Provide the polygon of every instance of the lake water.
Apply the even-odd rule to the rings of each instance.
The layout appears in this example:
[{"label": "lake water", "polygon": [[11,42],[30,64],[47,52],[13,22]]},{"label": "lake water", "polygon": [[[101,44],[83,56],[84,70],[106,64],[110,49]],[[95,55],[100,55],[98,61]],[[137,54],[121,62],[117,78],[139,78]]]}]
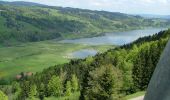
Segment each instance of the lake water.
[{"label": "lake water", "polygon": [[89,56],[93,56],[97,54],[97,51],[96,50],[84,49],[82,50],[76,51],[72,53],[73,58],[85,58]]},{"label": "lake water", "polygon": [[[151,35],[152,35],[159,32],[163,30],[165,30],[168,28],[149,28],[151,29],[135,30],[123,32],[119,32],[107,33],[106,32],[104,36],[101,36],[89,38],[85,38],[70,40],[63,40],[59,42],[61,43],[72,43],[77,44],[94,45],[121,45],[126,44],[132,42],[140,37]],[[77,58],[84,58],[88,56],[93,56],[98,52],[94,50],[83,49],[83,50],[76,51],[72,53],[72,57]]]},{"label": "lake water", "polygon": [[59,42],[61,43],[70,43],[79,44],[94,45],[121,45],[129,43],[139,38],[140,37],[151,35],[159,32],[168,28],[149,28],[151,29],[136,30],[121,32],[105,33],[105,35],[103,36],[101,36],[89,38],[74,39],[72,40],[63,40]]}]

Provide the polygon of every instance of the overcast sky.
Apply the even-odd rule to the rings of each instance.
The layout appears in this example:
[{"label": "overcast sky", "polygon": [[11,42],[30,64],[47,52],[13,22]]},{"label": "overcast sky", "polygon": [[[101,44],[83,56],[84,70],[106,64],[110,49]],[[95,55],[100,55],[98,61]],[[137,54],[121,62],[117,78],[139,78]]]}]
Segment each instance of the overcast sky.
[{"label": "overcast sky", "polygon": [[[26,1],[39,3],[49,5],[56,6],[69,7],[80,8],[96,10],[102,10],[114,12],[119,12],[131,14],[153,14],[166,15],[170,15],[170,0],[18,0],[21,1]],[[2,0],[5,1],[18,1],[16,0]]]}]

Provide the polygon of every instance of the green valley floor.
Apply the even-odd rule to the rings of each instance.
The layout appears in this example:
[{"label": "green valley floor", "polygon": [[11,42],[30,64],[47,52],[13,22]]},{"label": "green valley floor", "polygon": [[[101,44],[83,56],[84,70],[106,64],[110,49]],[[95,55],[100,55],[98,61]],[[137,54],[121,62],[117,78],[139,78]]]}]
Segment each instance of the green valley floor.
[{"label": "green valley floor", "polygon": [[91,46],[79,44],[73,44],[59,43],[55,40],[52,40],[48,41],[37,42],[22,44],[10,47],[0,47],[0,78],[11,77],[15,77],[15,75],[20,73],[23,72],[33,72],[33,73],[41,71],[45,68],[49,68],[47,67],[52,66],[59,64],[67,63],[73,57],[70,57],[70,54],[75,51],[85,49],[96,50],[100,52],[103,52],[111,48],[114,48],[114,46],[109,45]]}]

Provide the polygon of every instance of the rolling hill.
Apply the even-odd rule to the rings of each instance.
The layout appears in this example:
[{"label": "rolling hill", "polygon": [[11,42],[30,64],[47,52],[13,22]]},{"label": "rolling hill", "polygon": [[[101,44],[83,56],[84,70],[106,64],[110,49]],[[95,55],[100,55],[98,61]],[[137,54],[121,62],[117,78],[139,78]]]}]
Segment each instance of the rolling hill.
[{"label": "rolling hill", "polygon": [[[20,1],[16,2],[8,2],[0,1],[0,69],[0,100],[2,96],[4,97],[8,96],[10,100],[68,100],[123,100],[128,95],[140,91],[145,91],[160,56],[170,36],[170,29],[148,36],[142,37],[131,43],[120,46],[104,45],[71,44],[57,42],[58,40],[65,39],[70,39],[96,36],[101,35],[106,32],[122,31],[152,27],[166,27],[170,26],[170,20],[162,18],[146,18],[135,15],[130,15],[117,12],[97,11],[84,9],[72,8],[66,7],[68,8],[50,6],[29,2],[24,2]],[[100,51],[94,56],[90,56],[86,58],[78,59],[71,59],[73,56],[73,52],[82,49],[90,49]]]},{"label": "rolling hill", "polygon": [[170,15],[158,15],[146,14],[139,14],[139,16],[141,16],[145,18],[157,18],[166,19],[170,19]]},{"label": "rolling hill", "polygon": [[19,42],[31,42],[55,39],[75,38],[90,37],[100,35],[105,32],[124,31],[126,30],[139,29],[147,27],[165,27],[169,25],[170,25],[170,21],[165,19],[146,19],[139,16],[135,16],[116,12],[96,11],[88,10],[84,9],[70,8],[66,8],[50,6],[43,5],[29,2],[5,2],[1,1],[0,4],[0,44],[2,45],[9,46],[15,44]]}]

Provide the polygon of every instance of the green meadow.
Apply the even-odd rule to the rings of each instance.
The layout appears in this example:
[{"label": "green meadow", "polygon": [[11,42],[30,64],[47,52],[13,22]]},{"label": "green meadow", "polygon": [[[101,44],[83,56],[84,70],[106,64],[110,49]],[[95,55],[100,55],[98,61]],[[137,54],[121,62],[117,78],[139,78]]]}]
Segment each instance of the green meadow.
[{"label": "green meadow", "polygon": [[59,64],[61,64],[69,62],[72,57],[69,56],[72,52],[83,49],[91,49],[99,51],[99,52],[103,52],[109,49],[115,47],[110,45],[91,46],[79,44],[73,44],[59,43],[55,40],[49,40],[51,41],[46,41],[27,43],[21,44],[9,47],[0,47],[0,78],[9,77],[15,77],[15,75],[20,73],[23,72],[33,72],[33,73],[41,71],[46,68],[50,67],[48,66],[53,66]]}]

